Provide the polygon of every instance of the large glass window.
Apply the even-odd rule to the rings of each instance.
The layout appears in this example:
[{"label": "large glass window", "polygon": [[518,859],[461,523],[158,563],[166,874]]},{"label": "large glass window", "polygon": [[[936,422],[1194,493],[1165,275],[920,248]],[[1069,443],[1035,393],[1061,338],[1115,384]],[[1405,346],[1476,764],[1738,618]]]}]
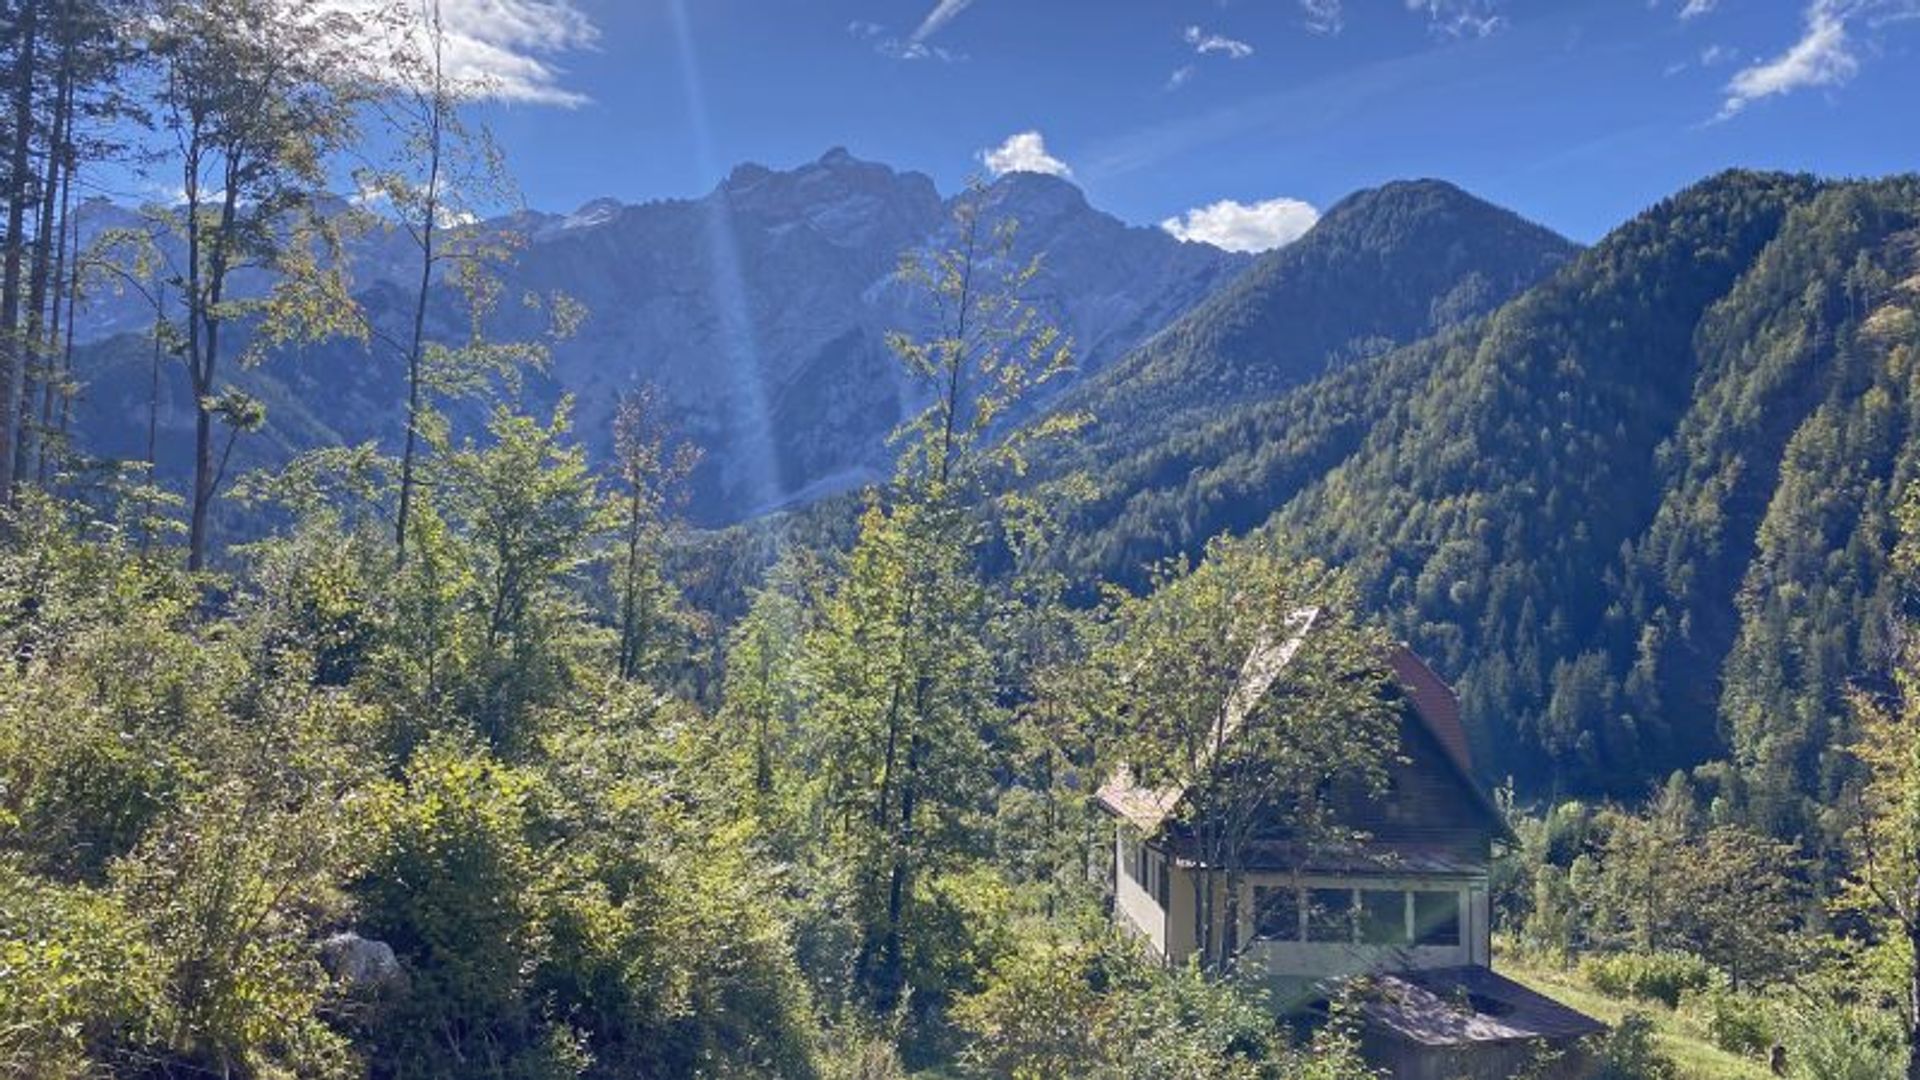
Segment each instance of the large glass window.
[{"label": "large glass window", "polygon": [[1419,891],[1414,893],[1414,913],[1416,942],[1421,945],[1451,947],[1461,944],[1459,893],[1452,891]]},{"label": "large glass window", "polygon": [[1298,941],[1301,934],[1299,892],[1290,886],[1273,887],[1255,886],[1254,891],[1255,913],[1255,937],[1259,939],[1282,941]]},{"label": "large glass window", "polygon": [[1360,938],[1365,943],[1379,945],[1404,945],[1408,941],[1406,925],[1406,894],[1401,891],[1364,890],[1360,892],[1359,918]]},{"label": "large glass window", "polygon": [[1317,888],[1306,891],[1309,903],[1308,918],[1308,940],[1318,942],[1351,942],[1353,938],[1353,892],[1349,889],[1335,889]]}]

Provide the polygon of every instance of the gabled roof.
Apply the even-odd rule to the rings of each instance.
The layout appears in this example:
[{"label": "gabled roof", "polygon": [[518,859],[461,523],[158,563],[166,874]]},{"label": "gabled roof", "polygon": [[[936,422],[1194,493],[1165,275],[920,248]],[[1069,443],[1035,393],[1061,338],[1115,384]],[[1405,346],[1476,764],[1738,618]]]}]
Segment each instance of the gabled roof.
[{"label": "gabled roof", "polygon": [[[1302,608],[1288,615],[1287,623],[1293,632],[1277,642],[1270,633],[1261,633],[1250,650],[1238,680],[1223,706],[1223,714],[1207,750],[1208,757],[1219,753],[1297,653],[1320,613],[1318,608]],[[1187,789],[1183,784],[1149,788],[1139,785],[1129,768],[1122,765],[1095,795],[1100,805],[1128,820],[1146,834],[1156,832],[1184,798]]]},{"label": "gabled roof", "polygon": [[[1408,699],[1413,715],[1439,746],[1451,770],[1476,801],[1476,808],[1487,814],[1499,830],[1505,831],[1498,809],[1476,780],[1458,699],[1450,687],[1404,643],[1396,643],[1388,654],[1388,667]],[[1318,609],[1301,609],[1287,620],[1294,632],[1277,643],[1264,634],[1253,646],[1228,702],[1213,750],[1215,754],[1272,686],[1298,650],[1320,614]],[[1143,786],[1124,765],[1097,792],[1096,799],[1103,808],[1125,820],[1146,835],[1157,833],[1178,807],[1187,792],[1185,786],[1173,785],[1151,788]]]}]

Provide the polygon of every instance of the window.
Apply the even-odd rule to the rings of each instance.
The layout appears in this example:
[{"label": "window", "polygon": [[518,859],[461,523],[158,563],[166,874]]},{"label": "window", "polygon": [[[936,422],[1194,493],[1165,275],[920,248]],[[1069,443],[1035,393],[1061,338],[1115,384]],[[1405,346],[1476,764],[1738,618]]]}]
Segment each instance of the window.
[{"label": "window", "polygon": [[1157,855],[1154,862],[1156,873],[1157,887],[1154,893],[1162,910],[1170,908],[1170,885],[1169,862],[1165,855]]},{"label": "window", "polygon": [[1275,887],[1255,886],[1254,891],[1255,939],[1285,941],[1300,941],[1300,893],[1290,886]]},{"label": "window", "polygon": [[1308,940],[1322,942],[1351,942],[1353,938],[1353,892],[1349,889],[1331,889],[1320,888],[1308,890]]},{"label": "window", "polygon": [[1461,944],[1459,897],[1457,892],[1422,891],[1414,893],[1415,938],[1417,944],[1428,946],[1455,947]]},{"label": "window", "polygon": [[1121,873],[1137,882],[1141,880],[1139,867],[1141,844],[1131,837],[1123,834],[1120,841],[1120,851],[1119,860]]},{"label": "window", "polygon": [[1406,894],[1400,891],[1364,890],[1360,893],[1359,920],[1361,940],[1367,944],[1382,945],[1407,945],[1406,914]]}]

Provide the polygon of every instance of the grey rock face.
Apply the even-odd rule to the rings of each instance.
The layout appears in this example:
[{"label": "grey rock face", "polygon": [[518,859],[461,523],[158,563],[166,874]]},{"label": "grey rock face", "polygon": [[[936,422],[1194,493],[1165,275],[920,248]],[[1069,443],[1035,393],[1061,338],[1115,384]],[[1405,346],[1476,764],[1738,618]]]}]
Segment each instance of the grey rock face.
[{"label": "grey rock face", "polygon": [[[691,515],[703,524],[724,524],[885,475],[892,460],[887,435],[923,402],[884,345],[889,330],[923,331],[928,313],[894,278],[903,252],[936,247],[950,237],[952,205],[923,174],[895,170],[836,149],[790,171],[743,164],[703,198],[628,205],[601,198],[567,215],[525,213],[484,227],[515,230],[528,239],[506,278],[497,332],[537,335],[544,319],[512,302],[527,293],[564,292],[588,311],[577,335],[554,346],[549,369],[529,381],[525,406],[542,411],[571,395],[576,434],[598,455],[610,451],[610,421],[620,393],[645,383],[659,387],[668,419],[706,452],[692,483]],[[1017,256],[1045,253],[1032,296],[1073,340],[1077,371],[1058,386],[1098,370],[1204,298],[1251,260],[1206,246],[1179,242],[1158,229],[1131,227],[1090,207],[1076,187],[1052,177],[1013,173],[982,192],[990,219],[1018,218]],[[279,355],[255,371],[234,376],[269,402],[268,432],[242,442],[240,466],[268,464],[310,446],[375,439],[392,446],[401,432],[398,360],[376,349],[335,342]],[[103,297],[87,324],[95,336],[120,333],[120,348],[96,347],[81,427],[126,440],[145,429],[146,355],[135,336],[152,318]],[[375,319],[402,325],[412,297],[392,237],[362,239],[354,254],[355,288]],[[192,420],[183,386],[167,386],[162,451],[187,435]],[[466,331],[451,297],[436,297],[433,323],[449,339]],[[457,433],[473,430],[484,417],[477,411],[453,417]],[[89,446],[96,454],[137,456],[132,444]]]},{"label": "grey rock face", "polygon": [[405,977],[392,948],[386,942],[364,938],[355,933],[346,932],[331,936],[321,943],[320,950],[322,964],[330,974],[351,988],[360,989],[376,988],[396,983]]}]

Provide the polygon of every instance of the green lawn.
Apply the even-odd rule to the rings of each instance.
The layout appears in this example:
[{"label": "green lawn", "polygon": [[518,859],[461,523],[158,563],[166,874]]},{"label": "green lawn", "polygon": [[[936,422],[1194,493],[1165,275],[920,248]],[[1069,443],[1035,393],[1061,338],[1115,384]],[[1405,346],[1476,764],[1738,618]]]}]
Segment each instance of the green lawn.
[{"label": "green lawn", "polygon": [[1575,972],[1532,963],[1511,955],[1496,956],[1495,968],[1508,977],[1607,1023],[1615,1023],[1628,1011],[1639,1011],[1655,1023],[1659,1045],[1680,1067],[1681,1075],[1691,1080],[1771,1080],[1771,1073],[1762,1063],[1730,1054],[1714,1046],[1701,1026],[1693,1018],[1657,1002],[1618,999],[1596,991]]}]

